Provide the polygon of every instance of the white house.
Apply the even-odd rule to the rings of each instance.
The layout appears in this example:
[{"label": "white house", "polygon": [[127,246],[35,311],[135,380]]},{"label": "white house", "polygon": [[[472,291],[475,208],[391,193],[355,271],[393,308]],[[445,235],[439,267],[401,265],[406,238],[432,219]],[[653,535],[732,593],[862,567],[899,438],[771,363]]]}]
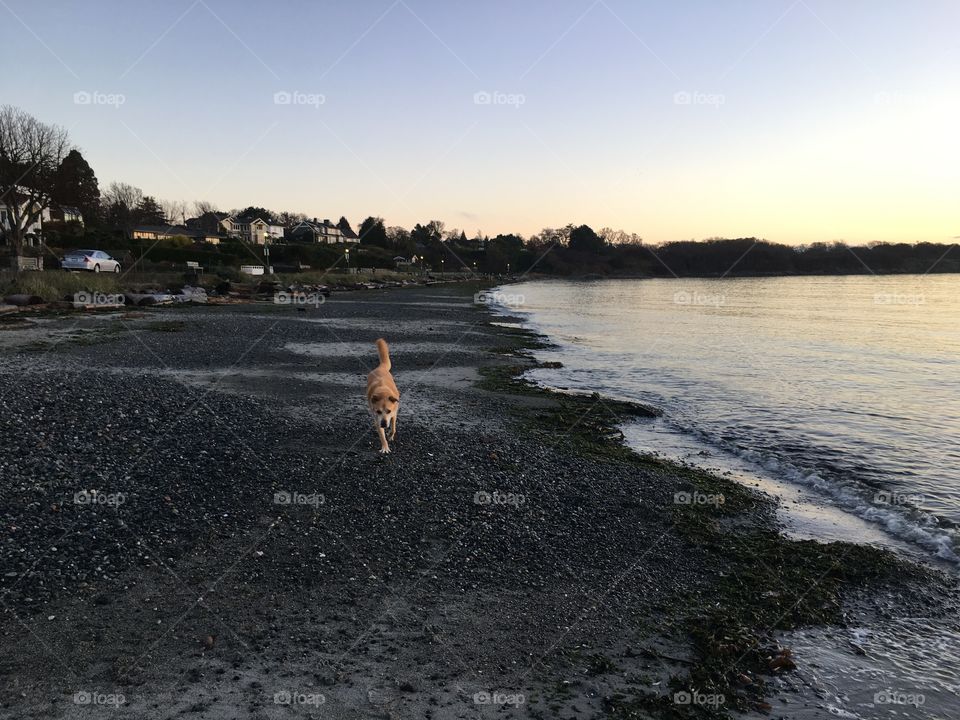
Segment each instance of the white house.
[{"label": "white house", "polygon": [[[50,221],[50,212],[48,208],[44,208],[39,217],[29,226],[25,229],[25,244],[32,247],[36,242],[42,230],[43,221]],[[13,207],[5,203],[0,203],[0,237],[6,240],[9,233],[12,229],[13,225]]]},{"label": "white house", "polygon": [[258,217],[246,222],[233,216],[228,216],[220,221],[220,225],[228,236],[240,239],[252,244],[264,245],[267,241],[274,242],[281,240],[284,235],[284,227],[280,225],[274,225]]}]

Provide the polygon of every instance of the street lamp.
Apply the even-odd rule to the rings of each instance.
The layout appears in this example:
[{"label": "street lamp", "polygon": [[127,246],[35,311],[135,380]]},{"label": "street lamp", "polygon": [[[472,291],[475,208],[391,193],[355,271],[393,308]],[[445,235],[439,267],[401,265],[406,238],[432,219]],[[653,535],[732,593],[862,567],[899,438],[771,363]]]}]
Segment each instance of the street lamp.
[{"label": "street lamp", "polygon": [[345,248],[345,251],[346,265],[349,270],[350,265],[349,256],[350,251],[349,248]]}]

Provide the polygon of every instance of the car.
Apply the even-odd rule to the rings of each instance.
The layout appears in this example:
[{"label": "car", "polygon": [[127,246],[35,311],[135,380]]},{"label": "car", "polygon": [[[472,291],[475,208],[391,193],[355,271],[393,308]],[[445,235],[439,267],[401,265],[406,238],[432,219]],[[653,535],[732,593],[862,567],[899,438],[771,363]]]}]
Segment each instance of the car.
[{"label": "car", "polygon": [[120,263],[104,251],[82,249],[70,251],[66,253],[61,264],[62,268],[68,270],[89,270],[95,272],[110,272],[119,273],[121,269]]}]

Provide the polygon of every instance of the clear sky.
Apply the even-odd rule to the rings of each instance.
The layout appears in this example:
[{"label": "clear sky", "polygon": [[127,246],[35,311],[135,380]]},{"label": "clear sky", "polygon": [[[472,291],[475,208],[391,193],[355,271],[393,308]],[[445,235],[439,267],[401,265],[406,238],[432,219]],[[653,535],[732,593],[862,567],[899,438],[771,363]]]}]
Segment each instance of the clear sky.
[{"label": "clear sky", "polygon": [[335,219],[345,214],[355,226],[370,213],[407,227],[436,218],[471,233],[531,232],[572,222],[626,229],[654,242],[715,236],[758,236],[781,242],[947,241],[960,234],[960,7],[958,0],[481,0],[369,0],[249,2],[245,0],[130,0],[120,1],[0,0],[0,100],[67,127],[104,186],[114,180],[128,182],[161,199],[210,200],[223,209],[257,205]]}]

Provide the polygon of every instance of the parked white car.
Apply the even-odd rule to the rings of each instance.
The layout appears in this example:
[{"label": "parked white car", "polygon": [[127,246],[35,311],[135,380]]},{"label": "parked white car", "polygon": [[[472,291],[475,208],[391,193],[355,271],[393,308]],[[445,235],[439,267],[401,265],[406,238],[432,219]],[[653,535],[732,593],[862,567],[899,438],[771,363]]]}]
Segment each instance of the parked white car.
[{"label": "parked white car", "polygon": [[121,269],[120,263],[105,252],[97,250],[84,250],[69,251],[64,257],[60,267],[69,270],[89,270],[95,272],[110,272],[119,273]]}]

